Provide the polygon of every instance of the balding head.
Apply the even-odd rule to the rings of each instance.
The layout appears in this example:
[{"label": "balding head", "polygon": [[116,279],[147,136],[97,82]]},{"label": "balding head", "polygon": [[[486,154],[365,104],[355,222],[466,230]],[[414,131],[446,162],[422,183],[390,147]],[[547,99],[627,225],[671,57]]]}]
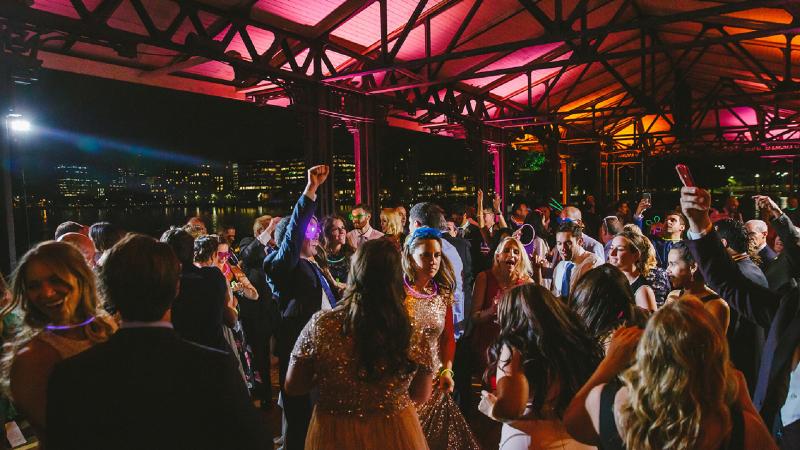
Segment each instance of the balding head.
[{"label": "balding head", "polygon": [[74,232],[70,232],[60,236],[57,240],[59,242],[64,242],[74,246],[79,250],[90,267],[95,267],[95,258],[96,250],[93,242],[89,237],[84,234]]},{"label": "balding head", "polygon": [[567,219],[580,225],[583,226],[582,218],[582,214],[580,210],[576,207],[572,206],[564,207],[559,216],[562,222]]},{"label": "balding head", "polygon": [[757,248],[759,248],[766,243],[768,228],[767,224],[761,220],[750,220],[745,223],[745,227],[749,242]]}]

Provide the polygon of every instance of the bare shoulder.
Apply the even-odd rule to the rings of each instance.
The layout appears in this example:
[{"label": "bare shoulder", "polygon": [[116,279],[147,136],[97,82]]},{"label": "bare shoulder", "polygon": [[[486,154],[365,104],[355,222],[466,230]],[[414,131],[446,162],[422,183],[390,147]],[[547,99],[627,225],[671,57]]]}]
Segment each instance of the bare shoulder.
[{"label": "bare shoulder", "polygon": [[13,397],[19,401],[23,402],[34,392],[45,388],[48,379],[54,367],[61,359],[57,351],[37,338],[34,338],[17,351],[12,363],[10,371],[10,386]]},{"label": "bare shoulder", "polygon": [[38,338],[34,337],[17,351],[12,364],[11,369],[12,382],[15,375],[28,376],[35,375],[45,369],[49,372],[55,364],[62,359],[56,350]]},{"label": "bare shoulder", "polygon": [[744,448],[766,450],[778,450],[777,446],[761,418],[750,411],[743,411],[743,416],[745,428],[744,439]]}]

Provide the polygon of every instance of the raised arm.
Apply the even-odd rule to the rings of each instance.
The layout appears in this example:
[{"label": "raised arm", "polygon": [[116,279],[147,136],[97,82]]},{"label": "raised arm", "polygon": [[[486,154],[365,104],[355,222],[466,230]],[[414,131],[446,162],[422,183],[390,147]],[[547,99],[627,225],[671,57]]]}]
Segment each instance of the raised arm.
[{"label": "raised arm", "polygon": [[643,331],[637,327],[619,328],[614,334],[605,357],[590,378],[576,394],[570,403],[564,414],[564,425],[571,436],[584,444],[595,445],[599,443],[599,398],[603,386],[612,381],[618,374],[631,365],[632,359]]},{"label": "raised arm", "polygon": [[316,206],[316,192],[318,188],[326,179],[329,173],[328,166],[320,165],[309,168],[307,186],[295,205],[282,241],[276,251],[277,255],[268,263],[265,259],[264,270],[268,273],[273,273],[281,271],[290,271],[298,264],[306,230],[313,216]]},{"label": "raised arm", "polygon": [[722,245],[719,235],[714,231],[709,215],[711,197],[707,191],[696,187],[684,187],[681,191],[681,207],[689,222],[689,237],[687,244],[709,286],[728,302],[730,306],[742,315],[768,330],[779,304],[778,295],[743,276],[739,268]]},{"label": "raised arm", "polygon": [[498,216],[499,223],[501,228],[508,228],[507,222],[505,220],[503,212],[501,210],[502,200],[499,194],[495,194],[493,201],[493,209],[494,213]]},{"label": "raised arm", "polygon": [[478,209],[478,213],[479,231],[484,242],[488,246],[490,246],[490,233],[489,229],[486,224],[483,211],[483,191],[480,189],[478,189],[477,198]]},{"label": "raised arm", "polygon": [[785,215],[775,202],[768,196],[758,196],[753,196],[759,209],[765,209],[769,211],[771,218],[771,223],[784,244],[784,248],[783,252],[786,256],[791,266],[793,277],[800,277],[800,231],[794,225],[789,217]]}]

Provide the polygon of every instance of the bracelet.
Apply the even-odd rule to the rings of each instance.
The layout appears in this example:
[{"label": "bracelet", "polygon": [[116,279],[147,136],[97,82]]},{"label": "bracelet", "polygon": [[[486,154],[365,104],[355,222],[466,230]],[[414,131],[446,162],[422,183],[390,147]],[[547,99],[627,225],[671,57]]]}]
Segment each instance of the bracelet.
[{"label": "bracelet", "polygon": [[440,377],[446,375],[444,374],[449,373],[451,377],[454,377],[454,372],[452,369],[444,368],[441,371],[440,369],[439,375]]}]

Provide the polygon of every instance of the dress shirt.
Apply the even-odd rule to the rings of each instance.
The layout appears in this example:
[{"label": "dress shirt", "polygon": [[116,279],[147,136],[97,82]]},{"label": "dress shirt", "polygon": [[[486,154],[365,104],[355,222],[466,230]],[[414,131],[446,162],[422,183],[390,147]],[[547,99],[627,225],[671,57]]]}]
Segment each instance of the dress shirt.
[{"label": "dress shirt", "polygon": [[789,387],[786,399],[780,411],[781,417],[781,421],[784,427],[800,420],[800,363],[792,371],[789,376]]},{"label": "dress shirt", "polygon": [[381,232],[374,229],[368,224],[361,230],[355,229],[348,232],[346,238],[348,243],[352,248],[357,249],[360,245],[369,240],[377,239],[383,237],[384,233]]},{"label": "dress shirt", "polygon": [[446,240],[442,239],[442,252],[448,259],[453,267],[456,285],[454,293],[453,315],[456,339],[464,333],[464,304],[463,267],[463,263],[455,246]]},{"label": "dress shirt", "polygon": [[[582,235],[582,248],[588,252],[596,255],[599,260],[598,264],[603,264],[606,260],[606,252],[604,246],[598,241],[584,233]],[[561,261],[561,257],[559,252],[555,250],[553,257],[551,267],[556,267]]]},{"label": "dress shirt", "polygon": [[[573,255],[572,262],[574,266],[571,272],[570,288],[571,293],[577,281],[588,271],[604,263],[593,253],[584,251],[581,255]],[[561,289],[568,261],[561,260],[557,265],[553,273],[553,281],[551,285],[551,292],[557,297],[561,296]]]}]

